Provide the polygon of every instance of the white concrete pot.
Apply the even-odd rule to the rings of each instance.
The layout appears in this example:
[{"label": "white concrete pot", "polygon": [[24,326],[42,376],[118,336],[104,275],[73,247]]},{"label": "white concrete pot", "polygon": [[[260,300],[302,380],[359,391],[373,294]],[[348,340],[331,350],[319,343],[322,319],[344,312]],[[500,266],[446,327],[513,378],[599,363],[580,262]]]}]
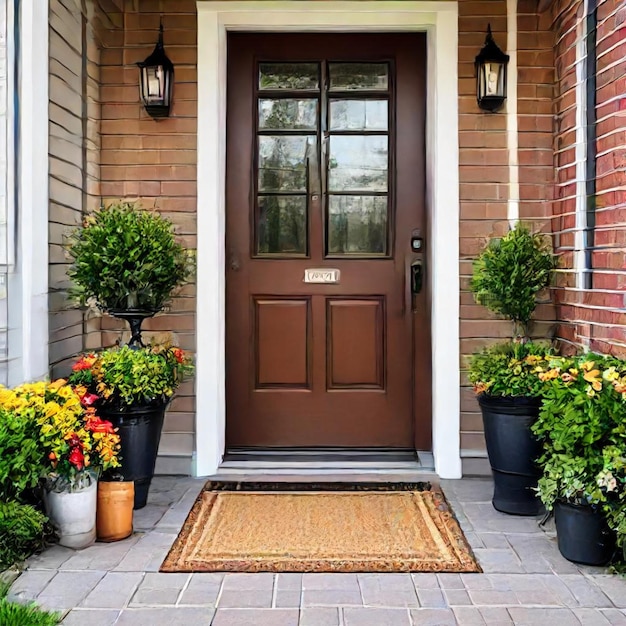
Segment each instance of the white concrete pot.
[{"label": "white concrete pot", "polygon": [[44,490],[44,497],[46,512],[53,524],[59,532],[60,538],[60,545],[76,549],[82,549],[92,544],[96,537],[97,480],[93,479],[90,485],[77,491],[67,491],[59,492]]}]

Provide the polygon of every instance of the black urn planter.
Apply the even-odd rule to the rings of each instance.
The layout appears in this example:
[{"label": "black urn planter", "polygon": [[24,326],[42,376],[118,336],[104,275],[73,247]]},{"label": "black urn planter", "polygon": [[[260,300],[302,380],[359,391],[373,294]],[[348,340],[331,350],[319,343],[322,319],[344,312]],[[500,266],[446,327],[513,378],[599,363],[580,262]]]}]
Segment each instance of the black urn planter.
[{"label": "black urn planter", "polygon": [[109,420],[118,431],[121,447],[121,465],[120,472],[126,480],[133,480],[135,486],[134,509],[142,509],[146,504],[149,490],[154,471],[167,402],[154,405],[130,407],[125,410],[113,410],[103,407],[98,409],[98,415],[103,419]]},{"label": "black urn planter", "polygon": [[615,533],[609,528],[605,517],[601,510],[590,505],[581,505],[557,501],[554,507],[558,548],[562,555],[570,561],[581,564],[598,566],[607,564],[615,552],[616,539]]},{"label": "black urn planter", "polygon": [[537,486],[541,473],[535,463],[541,452],[540,445],[530,430],[538,415],[541,402],[539,398],[525,397],[498,397],[481,394],[478,399],[482,412],[486,444],[494,482],[493,506],[498,511],[515,515],[537,515],[543,507],[534,490]]}]

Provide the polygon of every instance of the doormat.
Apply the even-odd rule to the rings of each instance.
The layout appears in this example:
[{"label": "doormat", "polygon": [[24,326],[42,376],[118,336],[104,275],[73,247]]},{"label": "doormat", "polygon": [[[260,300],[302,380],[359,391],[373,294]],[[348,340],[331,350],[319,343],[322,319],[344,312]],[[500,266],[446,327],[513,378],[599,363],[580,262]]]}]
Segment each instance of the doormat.
[{"label": "doormat", "polygon": [[264,489],[259,489],[260,483],[208,483],[199,496],[160,570],[166,572],[481,572],[480,568],[443,494],[439,491],[422,491],[416,488],[424,483],[414,483],[412,489],[386,484],[373,484],[368,488],[362,484],[323,483],[317,484],[263,483]]}]

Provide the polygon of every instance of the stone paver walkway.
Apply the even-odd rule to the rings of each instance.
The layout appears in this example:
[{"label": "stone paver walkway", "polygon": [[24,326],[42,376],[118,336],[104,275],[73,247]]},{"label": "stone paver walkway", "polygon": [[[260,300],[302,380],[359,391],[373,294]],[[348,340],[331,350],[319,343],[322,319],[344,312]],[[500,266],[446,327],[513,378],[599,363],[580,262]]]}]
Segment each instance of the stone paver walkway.
[{"label": "stone paver walkway", "polygon": [[29,560],[28,569],[13,585],[10,596],[21,601],[36,600],[41,606],[66,612],[65,626],[299,626],[404,626],[505,624],[567,626],[626,625],[626,581],[601,569],[574,565],[560,556],[555,540],[538,527],[536,519],[507,516],[496,512],[491,505],[491,481],[473,478],[441,483],[485,573],[477,574],[164,574],[157,571],[205,481],[161,476],[154,481],[148,506],[135,514],[135,533],[129,540],[111,544],[98,544],[79,552],[56,546]]}]

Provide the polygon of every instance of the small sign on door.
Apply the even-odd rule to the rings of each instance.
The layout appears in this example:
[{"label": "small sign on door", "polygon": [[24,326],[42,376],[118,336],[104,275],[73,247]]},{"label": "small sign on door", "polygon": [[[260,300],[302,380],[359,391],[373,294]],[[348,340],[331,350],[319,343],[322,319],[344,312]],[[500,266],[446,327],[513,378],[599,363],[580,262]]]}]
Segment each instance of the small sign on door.
[{"label": "small sign on door", "polygon": [[319,269],[312,268],[314,269],[305,269],[304,280],[305,283],[312,283],[335,284],[339,283],[340,279],[340,269],[317,268]]}]

